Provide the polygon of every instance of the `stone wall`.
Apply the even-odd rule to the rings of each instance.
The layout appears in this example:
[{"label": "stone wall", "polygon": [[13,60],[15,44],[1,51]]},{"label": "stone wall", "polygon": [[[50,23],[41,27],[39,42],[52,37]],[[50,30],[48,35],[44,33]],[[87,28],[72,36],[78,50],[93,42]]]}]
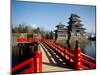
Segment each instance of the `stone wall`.
[{"label": "stone wall", "polygon": [[[76,40],[78,40],[80,44],[80,47],[84,47],[85,46],[83,45],[89,41],[86,36],[80,35],[76,36],[73,34],[72,33],[70,40],[70,42],[72,49],[76,47],[75,46]],[[66,42],[68,38],[66,34],[66,37],[65,38],[63,37],[64,38],[59,37],[56,42],[61,44],[66,47],[67,47],[67,46]]]}]

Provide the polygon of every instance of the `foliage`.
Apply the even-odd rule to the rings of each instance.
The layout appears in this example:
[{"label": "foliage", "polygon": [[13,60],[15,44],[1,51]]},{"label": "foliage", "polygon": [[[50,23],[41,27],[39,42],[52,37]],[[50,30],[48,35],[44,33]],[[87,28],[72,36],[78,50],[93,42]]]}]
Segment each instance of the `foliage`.
[{"label": "foliage", "polygon": [[19,24],[19,25],[12,28],[12,33],[25,33],[29,32],[29,27],[23,24]]},{"label": "foliage", "polygon": [[[42,39],[43,38],[46,38],[53,39],[53,31],[46,31],[42,28],[39,27],[35,28],[31,27],[33,26],[22,24],[20,24],[14,27],[12,27],[12,33],[32,33],[39,34],[37,33],[41,34]],[[13,26],[14,26],[14,25],[13,24]]]}]

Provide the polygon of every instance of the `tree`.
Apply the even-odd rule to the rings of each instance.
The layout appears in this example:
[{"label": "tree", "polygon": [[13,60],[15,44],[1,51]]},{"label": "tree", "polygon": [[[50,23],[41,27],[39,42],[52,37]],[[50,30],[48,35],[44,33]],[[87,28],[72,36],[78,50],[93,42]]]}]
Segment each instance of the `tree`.
[{"label": "tree", "polygon": [[72,26],[73,22],[72,13],[71,16],[70,16],[68,24],[70,25],[67,26],[68,30],[67,32],[68,36],[68,40],[67,38],[66,42],[68,46],[68,48],[72,47],[70,45],[70,41],[69,43],[71,36]]},{"label": "tree", "polygon": [[38,28],[34,29],[33,32],[34,33],[41,33],[39,26]]},{"label": "tree", "polygon": [[49,34],[50,39],[53,39],[53,31],[50,31]]},{"label": "tree", "polygon": [[33,28],[24,24],[20,24],[12,28],[12,33],[26,33],[31,32],[28,30],[32,30],[29,28]]}]

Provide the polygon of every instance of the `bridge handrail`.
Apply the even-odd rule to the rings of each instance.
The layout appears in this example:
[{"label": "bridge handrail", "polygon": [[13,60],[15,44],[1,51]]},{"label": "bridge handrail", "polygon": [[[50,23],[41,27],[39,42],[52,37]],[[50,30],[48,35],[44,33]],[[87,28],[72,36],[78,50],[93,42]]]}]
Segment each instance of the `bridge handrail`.
[{"label": "bridge handrail", "polygon": [[89,65],[90,70],[91,69],[96,67],[96,64],[93,63],[86,60],[82,58],[81,60],[83,64],[84,63],[88,65]]},{"label": "bridge handrail", "polygon": [[[31,68],[33,68],[33,65],[32,67],[33,63],[33,60],[35,59],[31,58],[27,60],[23,62],[22,62],[19,64],[13,67],[12,70],[13,73],[20,69],[26,65],[30,63],[32,64],[31,66]],[[30,71],[31,70],[35,70],[33,69],[28,70]]]},{"label": "bridge handrail", "polygon": [[96,61],[96,59],[92,57],[81,52],[82,56],[84,56],[92,60],[92,61]]},{"label": "bridge handrail", "polygon": [[[73,50],[67,50],[69,49],[65,48],[57,43],[54,43],[54,41],[47,39],[42,39],[34,38],[34,40],[36,40],[44,42],[55,49],[57,48],[57,50],[60,54],[61,53],[63,52],[64,55],[68,55],[69,57],[69,58],[73,59],[74,57],[74,51]],[[93,69],[92,68],[96,67],[95,63],[90,62],[86,60],[83,58],[81,58],[83,64],[84,63],[88,65],[88,67],[87,66],[81,65],[81,68],[88,69],[89,66],[89,68]],[[88,55],[81,52],[80,51],[80,55],[83,57],[85,57],[95,62],[96,62],[96,59]],[[70,51],[72,52],[70,53],[69,51]],[[67,51],[64,50],[66,49]],[[60,51],[58,51],[58,50],[59,50]],[[61,55],[62,55],[63,54],[61,54]]]},{"label": "bridge handrail", "polygon": [[[83,63],[87,64],[87,65],[90,65],[87,67],[83,65],[81,65],[81,68],[84,68],[84,69],[90,69],[88,67],[93,68],[93,67],[96,67],[96,65],[94,63],[90,62],[82,58],[81,59]],[[58,48],[58,50],[62,51],[63,52],[62,48],[65,49],[64,47],[57,44],[57,47],[54,42],[52,42],[51,40],[46,40],[46,43],[48,43],[48,44],[52,44],[53,46],[56,46],[56,48]],[[96,61],[96,59],[92,57],[81,52],[82,57],[84,56],[85,57],[92,60],[92,61]],[[70,53],[70,52],[68,52],[68,50],[67,51],[65,51],[66,54],[72,58],[74,58],[74,56],[73,53],[74,51]],[[62,48],[61,48],[62,47]]]},{"label": "bridge handrail", "polygon": [[73,57],[75,56],[67,51],[64,52],[66,53],[70,56]]},{"label": "bridge handrail", "polygon": [[[64,55],[66,55],[67,54],[70,58],[74,58],[74,55],[72,53],[68,52],[68,49],[65,48],[59,45],[56,46],[54,42],[51,42],[51,40],[49,40],[47,41],[47,40],[44,41],[43,42],[47,43],[50,46],[52,47],[53,46],[54,49],[56,47],[57,49],[60,50],[61,52],[63,52]],[[66,52],[65,49],[67,50]],[[60,52],[58,51],[58,52]],[[55,46],[55,47],[54,47]]]},{"label": "bridge handrail", "polygon": [[89,68],[83,65],[80,65],[81,69],[88,70]]},{"label": "bridge handrail", "polygon": [[[82,56],[84,56],[92,60],[92,61],[96,61],[96,59],[88,55],[81,52]],[[70,52],[69,54],[72,56],[73,56]],[[60,45],[60,47],[61,47],[61,46]],[[62,47],[63,47],[63,46],[62,45]],[[72,51],[73,51],[73,50],[72,49]],[[67,53],[68,53],[68,52],[67,51]]]}]

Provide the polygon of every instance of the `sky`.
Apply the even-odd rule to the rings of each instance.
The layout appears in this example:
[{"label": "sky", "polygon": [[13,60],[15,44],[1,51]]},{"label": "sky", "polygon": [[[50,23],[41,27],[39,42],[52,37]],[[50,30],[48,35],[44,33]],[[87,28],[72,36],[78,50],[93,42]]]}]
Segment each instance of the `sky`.
[{"label": "sky", "polygon": [[41,27],[45,29],[46,30],[54,30],[56,25],[60,23],[58,22],[60,22],[65,25],[67,26],[69,24],[67,24],[69,20],[67,19],[70,17],[71,13],[74,13],[78,15],[79,17],[80,15],[80,20],[82,21],[81,23],[85,25],[82,27],[86,28],[86,32],[90,32],[95,33],[95,23],[96,25],[95,21],[96,15],[95,16],[96,12],[96,8],[95,6],[85,5],[79,5],[65,4],[49,3],[45,3],[41,2],[43,3],[33,2],[26,2],[20,1],[22,2],[18,1],[12,1],[12,24],[15,26],[19,24],[27,24],[32,26],[33,27]]}]

